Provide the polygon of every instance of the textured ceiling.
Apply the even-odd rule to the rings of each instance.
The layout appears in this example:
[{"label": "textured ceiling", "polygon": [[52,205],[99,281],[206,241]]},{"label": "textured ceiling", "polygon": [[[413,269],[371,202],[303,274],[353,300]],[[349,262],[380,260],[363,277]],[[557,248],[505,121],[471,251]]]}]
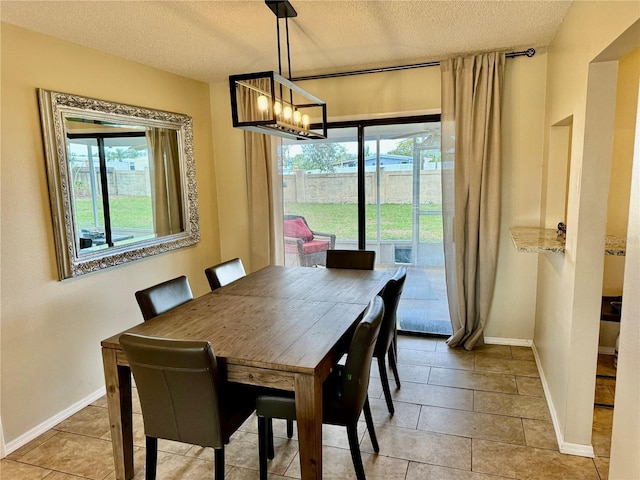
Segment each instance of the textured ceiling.
[{"label": "textured ceiling", "polygon": [[[438,60],[455,54],[545,47],[549,44],[572,2],[556,0],[514,1],[469,1],[395,0],[371,1],[291,0],[299,16],[289,20],[292,76],[337,72]],[[188,77],[207,82],[223,79],[232,74],[278,69],[277,54],[276,18],[262,0],[190,1],[0,1],[0,17],[3,21]]]}]

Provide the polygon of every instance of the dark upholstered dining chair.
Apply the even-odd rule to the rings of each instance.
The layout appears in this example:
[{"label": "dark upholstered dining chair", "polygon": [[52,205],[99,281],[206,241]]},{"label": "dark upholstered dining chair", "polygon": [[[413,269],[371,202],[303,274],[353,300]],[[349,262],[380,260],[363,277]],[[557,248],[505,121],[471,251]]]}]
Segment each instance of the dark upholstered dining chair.
[{"label": "dark upholstered dining chair", "polygon": [[224,448],[231,436],[246,419],[252,415],[255,407],[255,395],[250,395],[251,390],[225,381],[210,343],[206,341],[187,341],[163,339],[131,334],[122,334],[119,339],[134,376],[140,400],[146,438],[146,480],[154,480],[156,476],[157,458],[157,439],[164,439],[213,448],[215,459],[215,480],[223,480],[225,473]]},{"label": "dark upholstered dining chair", "polygon": [[373,355],[377,360],[383,390],[389,413],[393,415],[394,411],[385,361],[385,355],[388,355],[389,361],[395,380],[397,388],[401,387],[397,366],[396,336],[397,334],[396,329],[397,319],[396,314],[398,305],[403,289],[406,278],[406,268],[402,266],[398,268],[383,290],[382,296],[385,306],[385,310],[380,331],[374,351]]},{"label": "dark upholstered dining chair", "polygon": [[[363,411],[373,447],[377,454],[379,448],[374,427],[367,393],[372,357],[384,313],[384,302],[380,296],[376,296],[369,304],[362,319],[355,329],[344,366],[337,365],[323,385],[322,423],[346,426],[352,459],[358,480],[366,480],[359,445],[357,430],[358,419]],[[266,395],[258,395],[256,402],[256,411],[258,418],[260,480],[267,480],[267,457],[274,458],[272,418],[282,418],[295,421],[296,415],[295,398],[283,392],[282,396]]]},{"label": "dark upholstered dining chair", "polygon": [[205,273],[212,291],[231,283],[240,278],[246,276],[246,273],[242,261],[238,257],[205,269]]},{"label": "dark upholstered dining chair", "polygon": [[145,321],[146,321],[187,302],[194,299],[188,280],[186,276],[181,276],[144,289],[135,293],[135,296]]},{"label": "dark upholstered dining chair", "polygon": [[326,268],[333,268],[356,269],[369,270],[373,270],[375,262],[375,251],[359,250],[327,250]]}]

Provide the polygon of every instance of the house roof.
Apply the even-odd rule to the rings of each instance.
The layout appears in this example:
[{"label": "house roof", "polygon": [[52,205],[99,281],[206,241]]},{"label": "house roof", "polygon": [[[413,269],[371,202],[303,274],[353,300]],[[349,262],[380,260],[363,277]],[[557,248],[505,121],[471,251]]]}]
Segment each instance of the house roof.
[{"label": "house roof", "polygon": [[[349,0],[291,0],[299,16],[289,20],[292,76],[340,72],[366,68],[377,68],[437,60],[458,54],[486,51],[520,50],[531,47],[539,49],[549,45],[572,2],[563,0],[483,1],[387,0],[383,1]],[[207,82],[222,80],[232,74],[278,69],[275,16],[262,0],[190,1],[33,1],[1,0],[0,17],[2,21],[191,78]]]}]

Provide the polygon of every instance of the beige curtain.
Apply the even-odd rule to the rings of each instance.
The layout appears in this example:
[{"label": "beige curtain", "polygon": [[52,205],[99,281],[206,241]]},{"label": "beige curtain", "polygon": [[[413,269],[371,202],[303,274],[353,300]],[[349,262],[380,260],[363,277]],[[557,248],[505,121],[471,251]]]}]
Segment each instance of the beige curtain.
[{"label": "beige curtain", "polygon": [[149,153],[149,168],[151,179],[151,186],[152,206],[154,222],[154,230],[157,236],[169,235],[183,231],[183,218],[181,197],[180,170],[177,134],[175,130],[160,128],[152,128],[147,130],[146,134]]},{"label": "beige curtain", "polygon": [[[251,269],[254,271],[271,264],[282,264],[283,253],[281,228],[282,220],[282,209],[281,194],[282,184],[276,163],[275,144],[271,136],[252,132],[245,132],[244,136],[249,216],[250,258]],[[248,94],[241,97],[238,101],[243,110],[243,118],[254,118],[258,93],[250,89]],[[258,86],[264,90],[268,90],[268,82]]]},{"label": "beige curtain", "polygon": [[505,59],[504,54],[492,53],[474,56],[449,59],[441,62],[442,96],[443,207],[446,279],[453,335],[446,341],[450,347],[462,346],[468,350],[484,343],[483,333],[492,299],[495,279],[500,213],[501,101]]}]

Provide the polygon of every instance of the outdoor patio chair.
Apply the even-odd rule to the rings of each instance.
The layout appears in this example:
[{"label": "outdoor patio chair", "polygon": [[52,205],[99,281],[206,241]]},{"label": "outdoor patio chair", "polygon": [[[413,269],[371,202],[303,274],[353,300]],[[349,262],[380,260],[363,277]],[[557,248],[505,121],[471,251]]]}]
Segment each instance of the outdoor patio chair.
[{"label": "outdoor patio chair", "polygon": [[333,234],[316,231],[310,229],[304,217],[297,215],[285,215],[284,220],[285,264],[290,265],[309,267],[326,264],[326,251],[335,247],[336,236]]}]

